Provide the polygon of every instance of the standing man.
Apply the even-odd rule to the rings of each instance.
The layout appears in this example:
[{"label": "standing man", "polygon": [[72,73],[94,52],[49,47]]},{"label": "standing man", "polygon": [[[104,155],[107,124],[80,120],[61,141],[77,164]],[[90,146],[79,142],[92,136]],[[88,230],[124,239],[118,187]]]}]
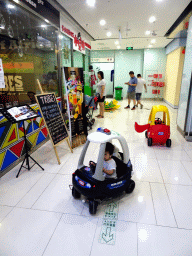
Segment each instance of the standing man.
[{"label": "standing man", "polygon": [[136,95],[137,105],[136,106],[137,108],[139,103],[140,105],[141,110],[143,108],[143,104],[141,104],[141,101],[140,101],[143,90],[143,86],[145,87],[145,91],[147,94],[147,89],[145,80],[141,77],[141,74],[138,74],[137,77],[137,84],[136,91]]},{"label": "standing man", "polygon": [[135,92],[137,84],[137,79],[134,75],[134,72],[132,71],[129,72],[130,77],[130,81],[128,83],[124,83],[128,85],[129,85],[128,92],[128,106],[124,108],[126,109],[130,108],[130,104],[131,100],[133,100],[134,104],[133,108],[130,110],[135,110],[136,100],[135,101],[136,94]]}]

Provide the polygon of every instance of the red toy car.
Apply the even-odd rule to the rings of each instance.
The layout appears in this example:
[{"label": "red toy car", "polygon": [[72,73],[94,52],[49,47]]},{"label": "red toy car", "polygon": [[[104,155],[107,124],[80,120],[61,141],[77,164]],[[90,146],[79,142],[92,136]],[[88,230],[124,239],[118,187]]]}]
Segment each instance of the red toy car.
[{"label": "red toy car", "polygon": [[[167,107],[162,105],[155,105],[157,106],[153,106],[149,117],[148,124],[144,125],[138,125],[135,121],[135,130],[140,133],[146,130],[147,130],[145,133],[146,138],[148,138],[148,146],[152,146],[153,142],[155,144],[166,144],[167,147],[171,147],[170,130],[170,121],[169,112]],[[163,112],[163,120],[162,120],[159,118],[155,118],[157,112]]]}]

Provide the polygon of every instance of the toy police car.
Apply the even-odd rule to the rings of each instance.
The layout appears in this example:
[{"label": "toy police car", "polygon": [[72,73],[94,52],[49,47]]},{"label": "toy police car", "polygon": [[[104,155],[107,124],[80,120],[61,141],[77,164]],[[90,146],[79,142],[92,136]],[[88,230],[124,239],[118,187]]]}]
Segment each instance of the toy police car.
[{"label": "toy police car", "polygon": [[[119,134],[113,131],[107,130],[109,129],[98,128],[97,132],[88,135],[87,140],[81,153],[79,161],[77,170],[73,173],[72,177],[72,181],[73,185],[72,192],[73,197],[77,199],[81,197],[81,194],[88,198],[89,204],[89,210],[90,214],[95,214],[97,210],[98,203],[104,200],[110,199],[116,197],[125,191],[127,193],[132,193],[135,187],[135,181],[131,180],[132,174],[132,165],[129,156],[129,150],[125,139]],[[117,139],[120,143],[123,151],[123,153],[120,153],[122,157],[122,160],[115,156],[112,156],[116,163],[116,168],[117,178],[105,178],[103,174],[103,165],[106,143],[108,142],[112,142],[113,139]],[[94,173],[89,167],[83,165],[84,160],[86,152],[90,143],[91,142],[96,143],[100,143],[100,147],[98,159]]]}]

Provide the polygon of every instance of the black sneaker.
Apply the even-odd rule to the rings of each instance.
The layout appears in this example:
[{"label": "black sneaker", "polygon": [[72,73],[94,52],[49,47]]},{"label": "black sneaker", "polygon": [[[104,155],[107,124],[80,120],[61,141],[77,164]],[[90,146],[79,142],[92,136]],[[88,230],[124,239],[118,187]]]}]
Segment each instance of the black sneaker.
[{"label": "black sneaker", "polygon": [[131,107],[129,105],[124,108],[125,109],[127,109]]},{"label": "black sneaker", "polygon": [[130,110],[135,110],[136,109],[135,106]]}]

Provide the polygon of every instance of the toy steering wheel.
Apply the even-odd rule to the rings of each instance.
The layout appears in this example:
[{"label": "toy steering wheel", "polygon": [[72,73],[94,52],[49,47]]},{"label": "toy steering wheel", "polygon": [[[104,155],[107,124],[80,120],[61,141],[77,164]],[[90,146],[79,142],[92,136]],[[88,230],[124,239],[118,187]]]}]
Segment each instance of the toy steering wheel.
[{"label": "toy steering wheel", "polygon": [[162,124],[162,120],[159,118],[155,118],[155,124],[157,125],[158,124]]}]

